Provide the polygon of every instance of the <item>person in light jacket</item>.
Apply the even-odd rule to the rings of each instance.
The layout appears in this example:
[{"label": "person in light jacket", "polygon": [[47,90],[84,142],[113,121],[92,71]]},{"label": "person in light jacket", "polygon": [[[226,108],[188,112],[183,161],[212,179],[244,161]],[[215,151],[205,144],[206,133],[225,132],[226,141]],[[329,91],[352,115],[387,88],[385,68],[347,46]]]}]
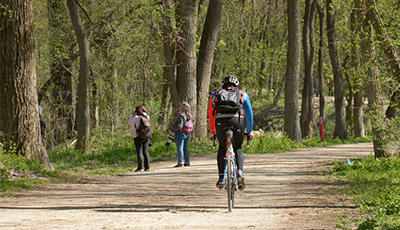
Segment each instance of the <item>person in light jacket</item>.
[{"label": "person in light jacket", "polygon": [[138,135],[138,129],[141,122],[141,120],[140,116],[144,116],[148,119],[150,119],[146,109],[144,105],[140,105],[136,107],[128,121],[129,126],[130,125],[135,125],[134,142],[137,154],[137,159],[138,163],[137,168],[134,172],[146,171],[150,171],[150,159],[148,151],[149,143],[149,139],[141,139]]}]

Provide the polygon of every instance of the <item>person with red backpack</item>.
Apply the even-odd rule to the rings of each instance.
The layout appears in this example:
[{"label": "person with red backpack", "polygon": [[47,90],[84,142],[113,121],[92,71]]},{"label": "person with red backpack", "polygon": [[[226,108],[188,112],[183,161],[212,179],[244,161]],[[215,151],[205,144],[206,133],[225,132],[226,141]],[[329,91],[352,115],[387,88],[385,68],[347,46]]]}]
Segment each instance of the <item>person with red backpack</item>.
[{"label": "person with red backpack", "polygon": [[217,156],[219,179],[216,185],[219,189],[223,189],[225,184],[224,180],[225,154],[227,148],[224,127],[233,127],[233,143],[236,156],[236,162],[238,169],[237,175],[238,177],[238,187],[242,191],[245,187],[243,172],[244,160],[244,154],[242,148],[245,135],[244,122],[244,118],[246,118],[246,129],[251,141],[254,137],[252,132],[253,126],[253,112],[248,94],[242,90],[238,90],[239,81],[235,76],[227,75],[222,79],[222,89],[214,91],[211,96],[208,109],[209,123],[211,134],[209,138],[213,142],[217,138],[219,142],[219,147]]},{"label": "person with red backpack", "polygon": [[190,106],[186,101],[180,104],[177,118],[173,126],[168,130],[170,134],[175,133],[175,140],[177,148],[178,162],[174,167],[186,167],[190,166],[190,161],[189,157],[188,144],[190,136],[193,129],[193,122],[192,118],[193,118],[190,108]]},{"label": "person with red backpack", "polygon": [[[149,138],[151,138],[151,136],[147,136],[143,137],[140,136],[139,131],[141,127],[144,123],[148,123],[149,126],[150,124],[149,119],[150,119],[146,109],[144,105],[140,105],[135,108],[135,109],[129,119],[128,122],[129,125],[135,125],[134,142],[137,154],[137,159],[138,163],[137,168],[135,171],[136,172],[146,171],[150,171],[150,159],[148,151],[149,143]],[[152,135],[152,130],[151,133]]]}]

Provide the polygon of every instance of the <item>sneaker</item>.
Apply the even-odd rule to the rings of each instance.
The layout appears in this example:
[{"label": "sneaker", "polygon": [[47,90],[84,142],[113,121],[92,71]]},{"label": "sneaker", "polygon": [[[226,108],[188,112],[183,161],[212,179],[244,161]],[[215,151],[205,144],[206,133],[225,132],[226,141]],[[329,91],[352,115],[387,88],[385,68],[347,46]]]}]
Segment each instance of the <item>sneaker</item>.
[{"label": "sneaker", "polygon": [[185,167],[190,166],[190,163],[184,163],[184,165]]},{"label": "sneaker", "polygon": [[178,164],[173,167],[183,167],[185,166],[181,163],[178,163]]},{"label": "sneaker", "polygon": [[237,177],[238,183],[238,187],[240,191],[241,189],[241,191],[245,189],[245,185],[244,181],[245,179],[242,174],[238,174],[238,179]]},{"label": "sneaker", "polygon": [[216,183],[216,187],[221,190],[225,187],[225,185],[224,181],[219,181]]},{"label": "sneaker", "polygon": [[143,169],[144,168],[140,169],[139,168],[134,171],[136,172],[141,172],[145,170]]},{"label": "sneaker", "polygon": [[149,169],[145,169],[146,172],[149,172],[151,170]]}]

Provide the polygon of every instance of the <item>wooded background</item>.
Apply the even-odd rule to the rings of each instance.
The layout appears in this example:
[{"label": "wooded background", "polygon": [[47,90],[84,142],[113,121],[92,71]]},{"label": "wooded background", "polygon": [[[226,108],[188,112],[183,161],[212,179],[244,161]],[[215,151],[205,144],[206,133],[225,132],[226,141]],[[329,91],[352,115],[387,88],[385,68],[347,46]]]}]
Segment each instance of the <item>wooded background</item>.
[{"label": "wooded background", "polygon": [[[139,0],[135,1],[115,0],[66,0],[28,1],[18,4],[10,0],[0,0],[0,134],[3,142],[41,144],[37,137],[21,139],[21,133],[28,129],[27,116],[38,117],[37,104],[44,108],[43,116],[47,123],[47,149],[61,145],[68,145],[75,139],[77,149],[90,150],[90,135],[97,133],[114,138],[118,130],[127,129],[127,119],[137,105],[144,104],[149,111],[153,125],[160,133],[167,130],[180,102],[186,101],[191,105],[196,124],[194,138],[203,141],[207,135],[207,109],[210,93],[219,86],[224,75],[230,74],[239,77],[241,88],[247,91],[253,104],[263,100],[265,107],[284,106],[284,127],[271,127],[256,121],[254,129],[281,129],[292,139],[301,142],[303,138],[310,138],[319,134],[315,127],[321,116],[325,121],[325,99],[328,82],[334,81],[334,138],[361,137],[372,131],[376,156],[384,157],[389,155],[386,145],[398,141],[398,133],[394,133],[398,124],[400,64],[397,52],[399,45],[399,1],[354,0],[350,1],[316,0],[289,1],[279,0]],[[30,52],[35,55],[30,65],[20,66],[27,61],[20,54]],[[29,147],[17,144],[19,153],[28,157]],[[22,42],[25,35],[31,33],[34,44]],[[19,81],[25,82],[17,87],[7,87]],[[26,94],[28,87],[33,87],[35,93]],[[34,127],[31,135],[35,136],[38,127]],[[317,90],[319,94],[316,102],[314,96]],[[319,106],[319,114],[313,111]],[[370,128],[364,128],[367,121]]]}]

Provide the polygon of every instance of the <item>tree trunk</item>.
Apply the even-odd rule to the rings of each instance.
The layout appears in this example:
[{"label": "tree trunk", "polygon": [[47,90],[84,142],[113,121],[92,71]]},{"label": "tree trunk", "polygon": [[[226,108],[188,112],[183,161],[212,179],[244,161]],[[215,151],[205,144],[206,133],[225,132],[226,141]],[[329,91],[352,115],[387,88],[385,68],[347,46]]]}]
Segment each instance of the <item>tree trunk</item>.
[{"label": "tree trunk", "polygon": [[21,1],[3,0],[0,4],[8,6],[6,11],[4,7],[0,11],[0,90],[0,142],[5,143],[7,149],[9,142],[15,142],[17,154],[24,157],[38,160],[47,168],[54,169],[49,159],[41,138],[38,108],[38,102],[34,48],[34,35],[33,10],[32,1]]},{"label": "tree trunk", "polygon": [[77,107],[77,111],[76,121],[78,134],[75,148],[87,151],[89,147],[89,129],[90,131],[89,120],[90,116],[89,115],[90,108],[89,107],[89,89],[90,67],[91,63],[90,56],[90,51],[89,42],[87,38],[85,33],[83,24],[80,17],[77,4],[75,0],[67,0],[67,4],[74,29],[78,44],[79,48],[80,56],[80,61],[79,80],[77,94],[78,94]]},{"label": "tree trunk", "polygon": [[290,139],[302,142],[302,138],[301,134],[299,117],[298,112],[298,96],[300,72],[301,48],[301,31],[300,8],[300,0],[294,0],[292,1],[287,1],[288,21],[288,41],[287,64],[287,71],[285,85],[285,94],[284,117],[284,130]]},{"label": "tree trunk", "polygon": [[218,33],[220,28],[221,17],[223,2],[223,0],[210,0],[200,45],[197,69],[198,94],[197,99],[198,99],[197,112],[196,124],[195,133],[199,141],[207,137],[207,111],[209,95],[209,90],[211,73],[214,56],[214,52],[217,42]]},{"label": "tree trunk", "polygon": [[320,30],[319,44],[318,59],[318,87],[319,93],[318,91],[319,99],[319,115],[322,119],[322,121],[325,121],[325,84],[323,68],[324,64],[324,50],[325,44],[324,46],[325,30],[325,11],[324,6],[321,0],[319,0],[317,5],[318,9]]},{"label": "tree trunk", "polygon": [[197,96],[196,67],[196,44],[197,20],[198,4],[199,0],[180,0],[177,10],[179,24],[181,25],[178,43],[177,58],[177,89],[180,103],[185,101],[188,102],[191,107],[192,113],[196,120]]},{"label": "tree trunk", "polygon": [[176,46],[173,44],[174,38],[177,32],[172,30],[172,25],[175,24],[172,16],[169,14],[173,5],[172,0],[163,0],[163,7],[164,13],[163,17],[164,21],[161,26],[163,31],[163,41],[164,55],[165,65],[163,73],[164,75],[165,83],[163,87],[163,91],[162,106],[163,110],[161,115],[159,118],[160,129],[166,129],[168,120],[172,112],[171,107],[175,108],[179,105],[179,100],[177,87],[175,73],[176,73],[175,58],[175,54]]},{"label": "tree trunk", "polygon": [[[378,11],[375,5],[375,0],[367,0],[367,4],[366,8],[368,9],[367,14],[367,19],[371,21],[372,25],[376,32],[378,36],[377,37],[384,52],[386,57],[388,58],[389,64],[391,68],[395,78],[398,84],[400,84],[400,60],[396,50],[393,44],[392,44],[383,24]],[[398,112],[393,108],[400,108],[400,91],[398,88],[391,98],[391,101],[386,113],[387,118],[393,118],[398,116]]]},{"label": "tree trunk", "polygon": [[[372,30],[370,25],[367,20],[363,20],[362,25],[363,28],[360,32],[360,37],[362,41],[361,46],[361,61],[363,66],[367,66],[367,71],[368,77],[366,86],[368,99],[368,105],[369,111],[374,114],[372,121],[372,129],[374,152],[375,157],[381,158],[382,157],[389,157],[388,153],[383,149],[384,145],[382,141],[385,137],[383,131],[386,128],[377,128],[378,126],[385,127],[386,125],[386,119],[384,113],[381,85],[379,78],[378,70],[376,71],[377,66],[370,66],[371,60],[375,59],[375,51],[374,43],[372,39]],[[373,123],[380,123],[378,125]]]},{"label": "tree trunk", "polygon": [[329,51],[332,67],[334,77],[335,111],[336,121],[335,125],[334,138],[338,137],[342,140],[347,138],[346,118],[345,105],[345,99],[344,95],[345,83],[342,71],[342,67],[338,53],[335,22],[335,15],[334,6],[331,0],[327,0],[326,4],[327,8],[327,30]]},{"label": "tree trunk", "polygon": [[300,119],[302,135],[303,138],[312,138],[313,128],[312,130],[313,112],[313,98],[314,90],[313,69],[314,65],[315,53],[314,28],[315,17],[316,9],[316,0],[306,0],[305,2],[306,6],[304,18],[303,33],[303,51],[305,71],[304,78],[304,84],[302,94],[302,106]]},{"label": "tree trunk", "polygon": [[[365,137],[364,122],[364,114],[363,107],[364,109],[363,92],[363,77],[359,75],[352,75],[352,86],[354,94],[354,106],[353,110],[354,128],[354,137]],[[355,36],[358,32],[362,30],[362,23],[358,23],[362,18],[362,8],[359,0],[354,0],[354,8],[352,12],[351,25],[352,32],[353,32]],[[360,56],[360,50],[358,46],[354,39],[353,44],[352,52],[353,54],[351,59],[352,67],[355,70],[352,72],[358,72],[357,70],[361,69]],[[352,37],[358,37],[354,36]]]}]

